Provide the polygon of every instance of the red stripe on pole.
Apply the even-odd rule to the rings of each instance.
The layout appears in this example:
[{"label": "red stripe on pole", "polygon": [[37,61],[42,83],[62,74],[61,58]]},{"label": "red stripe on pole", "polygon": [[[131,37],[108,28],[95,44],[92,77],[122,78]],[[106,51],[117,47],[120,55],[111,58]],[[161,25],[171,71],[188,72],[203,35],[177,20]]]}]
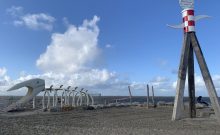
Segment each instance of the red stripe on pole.
[{"label": "red stripe on pole", "polygon": [[195,31],[195,27],[194,14],[194,10],[190,9],[186,10],[183,10],[182,13],[183,18],[184,30],[185,33]]},{"label": "red stripe on pole", "polygon": [[188,21],[188,26],[195,26],[195,21]]},{"label": "red stripe on pole", "polygon": [[187,15],[194,15],[194,10],[187,10]]},{"label": "red stripe on pole", "polygon": [[183,22],[188,21],[188,16],[186,16],[183,18]]},{"label": "red stripe on pole", "polygon": [[188,27],[185,27],[184,30],[185,32],[189,32],[189,31]]}]

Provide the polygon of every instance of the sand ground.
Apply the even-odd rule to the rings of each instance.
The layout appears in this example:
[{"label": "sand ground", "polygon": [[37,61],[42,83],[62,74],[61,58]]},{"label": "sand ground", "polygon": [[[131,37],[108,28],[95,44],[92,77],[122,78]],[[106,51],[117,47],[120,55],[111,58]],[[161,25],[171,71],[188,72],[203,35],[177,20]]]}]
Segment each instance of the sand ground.
[{"label": "sand ground", "polygon": [[125,107],[121,108],[111,108],[96,110],[86,110],[78,109],[67,112],[44,112],[38,111],[32,112],[18,113],[4,114],[0,114],[0,135],[33,135],[37,134],[44,135],[48,135],[52,134],[57,135],[220,135],[220,126],[214,118],[207,118],[185,119],[176,122],[171,121],[172,107],[161,107],[148,109],[143,107]]}]

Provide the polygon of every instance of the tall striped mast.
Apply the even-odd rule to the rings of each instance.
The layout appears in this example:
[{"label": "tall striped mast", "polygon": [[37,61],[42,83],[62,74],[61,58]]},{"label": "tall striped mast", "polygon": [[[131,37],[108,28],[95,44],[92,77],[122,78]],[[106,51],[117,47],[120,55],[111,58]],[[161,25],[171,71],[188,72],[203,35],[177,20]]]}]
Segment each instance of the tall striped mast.
[{"label": "tall striped mast", "polygon": [[179,25],[167,25],[173,28],[182,28],[184,32],[184,38],[179,67],[177,84],[176,89],[176,94],[175,98],[173,111],[172,120],[177,120],[182,119],[183,113],[182,115],[183,109],[183,101],[185,85],[186,78],[186,74],[188,74],[188,80],[189,102],[189,113],[191,118],[192,118],[196,117],[195,98],[195,90],[194,69],[194,57],[193,53],[195,53],[205,84],[208,91],[208,92],[212,106],[215,112],[216,117],[219,123],[220,123],[220,108],[218,98],[215,87],[214,85],[207,65],[197,38],[196,35],[195,26],[195,22],[200,19],[209,17],[205,15],[195,16],[194,15],[194,0],[179,0],[179,3],[182,9],[182,17],[183,23]]}]

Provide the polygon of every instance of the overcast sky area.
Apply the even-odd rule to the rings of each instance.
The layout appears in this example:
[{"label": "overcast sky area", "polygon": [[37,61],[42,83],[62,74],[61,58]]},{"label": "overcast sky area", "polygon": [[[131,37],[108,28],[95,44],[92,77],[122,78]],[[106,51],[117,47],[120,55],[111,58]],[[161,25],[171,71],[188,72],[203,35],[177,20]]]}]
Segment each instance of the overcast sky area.
[{"label": "overcast sky area", "polygon": [[[78,86],[103,95],[128,95],[128,85],[131,85],[132,92],[134,96],[146,96],[146,83],[154,86],[156,96],[174,96],[181,51],[183,38],[183,30],[168,28],[167,24],[173,25],[182,23],[181,9],[177,0],[71,0],[64,0],[60,1],[48,0],[2,0],[0,3],[0,72],[0,95],[24,95],[26,91],[22,90],[11,92],[6,91],[9,87],[17,83],[33,78],[40,78],[45,79],[47,88],[52,84],[56,86],[63,84],[65,87],[69,86]],[[220,0],[195,0],[195,15],[208,15],[212,18],[201,20],[196,23],[196,33],[198,38],[215,85],[218,95],[220,95],[220,37],[220,11]],[[197,62],[195,60],[195,73],[196,95],[208,96]],[[187,85],[185,92],[187,96]]]}]

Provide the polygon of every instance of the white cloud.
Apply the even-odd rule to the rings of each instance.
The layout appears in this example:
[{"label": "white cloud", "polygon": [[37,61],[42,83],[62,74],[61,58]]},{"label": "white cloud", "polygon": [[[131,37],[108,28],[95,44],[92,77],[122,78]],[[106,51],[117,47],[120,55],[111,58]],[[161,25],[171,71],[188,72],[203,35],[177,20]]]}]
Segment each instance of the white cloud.
[{"label": "white cloud", "polygon": [[[23,71],[21,73],[19,78],[15,80],[12,80],[10,85],[27,80],[33,78],[40,78],[45,79],[47,88],[52,84],[56,86],[63,84],[66,87],[70,85],[74,87],[75,86],[83,87],[91,91],[99,92],[105,95],[110,95],[127,94],[127,86],[129,85],[128,80],[120,79],[119,75],[106,69],[100,69],[95,66],[95,62],[97,62],[101,56],[100,52],[100,48],[98,47],[98,43],[99,29],[97,23],[100,19],[95,15],[92,20],[84,20],[82,25],[77,27],[73,25],[69,25],[65,33],[56,33],[52,34],[51,42],[48,46],[46,51],[37,59],[36,64],[43,72],[42,74],[34,75],[29,75]],[[26,91],[14,91],[9,94],[24,94]]]},{"label": "white cloud", "polygon": [[7,92],[5,91],[8,87],[10,85],[11,81],[10,77],[7,75],[7,70],[4,66],[3,68],[0,68],[0,95],[5,95],[3,94]]},{"label": "white cloud", "polygon": [[63,19],[62,20],[64,25],[68,27],[70,25],[71,25],[67,17],[63,17]]},{"label": "white cloud", "polygon": [[[195,85],[196,95],[208,96],[208,94],[207,87],[206,89],[205,83],[202,76],[200,75],[195,75]],[[216,74],[214,75],[212,75],[212,79],[215,87],[218,94],[219,96],[220,92],[220,75]],[[185,95],[189,94],[188,93],[188,81],[186,78],[185,91]],[[175,91],[176,89],[177,81],[173,81],[172,86]]]},{"label": "white cloud", "polygon": [[[22,74],[19,78],[15,80],[11,80],[6,74],[0,78],[0,89],[1,95],[24,95],[26,91],[23,89],[15,91],[10,92],[6,92],[7,89],[14,84],[27,80],[34,78],[43,78],[46,82],[46,87],[53,85],[57,87],[62,84],[66,87],[69,86],[75,87],[76,86],[87,89],[91,92],[100,93],[104,95],[128,95],[128,85],[131,85],[132,95],[139,95],[146,96],[146,82],[133,82],[131,83],[127,80],[121,80],[119,76],[114,72],[110,72],[105,69],[100,70],[96,69],[91,69],[84,72],[79,73],[75,73],[67,75],[60,73],[55,73],[49,72],[41,74],[34,75]],[[173,81],[168,78],[159,76],[160,77],[156,77],[149,82],[150,90],[152,85],[154,86],[155,96],[174,96],[176,92],[176,81]],[[203,96],[208,96],[205,86],[201,76],[196,75],[195,79],[196,87],[196,96],[202,95]],[[219,93],[220,83],[219,84],[220,79],[220,75],[213,75],[213,80],[216,87],[217,93]],[[187,91],[188,86],[186,80],[185,95],[188,96]]]},{"label": "white cloud", "polygon": [[[121,79],[117,73],[109,71],[106,69],[100,69],[96,67],[94,63],[97,62],[100,57],[102,57],[100,48],[98,44],[99,28],[97,24],[100,18],[95,16],[90,20],[84,20],[82,25],[78,26],[72,25],[68,22],[68,26],[67,30],[63,33],[56,33],[52,34],[51,41],[44,53],[40,55],[36,62],[37,67],[43,71],[43,74],[31,75],[23,71],[18,79],[12,80],[7,75],[7,68],[0,68],[0,88],[1,94],[9,94],[5,90],[10,86],[19,82],[34,78],[40,78],[45,79],[47,88],[52,84],[56,86],[63,84],[66,87],[70,85],[74,87],[75,86],[83,87],[91,91],[100,92],[105,95],[128,95],[128,85],[132,85],[132,91],[133,95],[140,95],[144,93],[146,96],[146,82],[134,82],[130,83],[127,79]],[[155,95],[166,96],[175,95],[176,82],[171,79],[167,77],[157,76],[147,83],[154,86],[155,90]],[[205,87],[202,77],[197,75],[196,78],[196,87],[199,94],[205,91]],[[213,78],[217,90],[220,90],[220,75],[214,75]],[[17,25],[26,25],[22,19],[17,21]],[[160,65],[165,66],[167,65],[167,61],[161,61]],[[25,92],[18,91],[14,91],[14,94],[24,94]],[[41,14],[42,18],[48,18]],[[37,18],[30,15],[30,18]],[[110,47],[112,45],[105,45],[108,46]]]},{"label": "white cloud", "polygon": [[59,87],[60,85],[64,85],[64,87],[70,86],[74,87],[77,86],[80,88],[84,88],[88,90],[93,93],[100,93],[104,95],[124,95],[128,94],[127,91],[127,86],[130,84],[125,80],[118,80],[118,76],[113,72],[109,72],[105,69],[100,70],[96,69],[91,69],[86,72],[80,73],[75,73],[70,75],[66,75],[61,73],[55,73],[49,72],[41,74],[31,75],[26,75],[28,74],[21,75],[18,79],[14,80],[4,80],[0,81],[0,84],[3,83],[5,84],[0,85],[0,95],[25,95],[26,92],[24,88],[22,89],[17,90],[9,92],[5,91],[11,86],[20,82],[34,78],[39,78],[44,79],[46,83],[46,87],[50,87],[50,85],[54,85],[54,87]]},{"label": "white cloud", "polygon": [[7,70],[4,66],[3,68],[0,68],[0,77],[4,76],[6,74]]},{"label": "white cloud", "polygon": [[0,78],[0,86],[8,86],[10,83],[10,77],[6,75]]},{"label": "white cloud", "polygon": [[150,84],[154,86],[155,88],[160,89],[165,89],[170,90],[171,86],[172,88],[171,84],[171,80],[170,79],[166,77],[159,76],[157,77],[156,77],[150,81]]},{"label": "white cloud", "polygon": [[42,29],[43,30],[47,30],[49,31],[53,29],[53,23],[54,23],[56,19],[53,17],[45,13],[29,14],[31,13],[25,14],[23,12],[23,8],[21,7],[12,6],[12,7],[6,10],[6,12],[10,14],[15,20],[13,22],[14,25],[17,26],[26,26],[26,27],[34,30],[38,30]]},{"label": "white cloud", "polygon": [[[197,91],[201,91],[205,90],[205,84],[203,80],[202,76],[199,75],[195,75],[195,87]],[[175,89],[176,89],[177,81],[175,81],[172,83],[172,87]],[[185,86],[186,90],[188,87],[188,77],[186,77]]]},{"label": "white cloud", "polygon": [[130,85],[133,89],[138,90],[144,90],[146,87],[145,83],[139,82],[132,82]]},{"label": "white cloud", "polygon": [[24,23],[25,22],[18,20],[16,20],[12,23],[16,26],[22,26]]},{"label": "white cloud", "polygon": [[159,95],[168,96],[174,96],[175,94],[175,89],[173,87],[173,82],[170,78],[166,77],[158,76],[156,77],[149,82],[149,84],[153,85],[155,90],[155,93]]},{"label": "white cloud", "polygon": [[113,45],[108,44],[104,47],[109,48],[113,47],[111,46]]},{"label": "white cloud", "polygon": [[53,29],[53,23],[55,20],[55,18],[47,14],[43,13],[38,13],[40,14],[27,14],[19,18],[21,19],[19,20],[14,21],[15,26],[19,21],[20,26],[21,25],[27,26],[28,28],[36,30],[40,29],[49,30],[49,31]]},{"label": "white cloud", "polygon": [[13,6],[10,8],[6,9],[6,12],[12,16],[13,17],[17,17],[22,15],[23,13],[23,7],[17,6]]},{"label": "white cloud", "polygon": [[66,86],[78,86],[82,87],[89,88],[102,84],[104,84],[107,82],[105,81],[115,80],[113,79],[117,76],[115,75],[117,74],[108,72],[106,69],[101,70],[95,69],[94,69],[89,70],[89,71],[81,73],[74,73],[70,75],[66,75],[61,73],[57,74],[57,73],[48,72],[43,74],[35,75],[25,75],[20,77],[17,81],[20,82],[34,78],[41,78],[46,80],[46,84],[48,88],[51,84],[53,84],[61,85],[62,84]]},{"label": "white cloud", "polygon": [[89,68],[87,66],[92,64],[93,62],[97,60],[97,56],[99,55],[100,51],[98,47],[98,41],[99,29],[97,25],[98,20],[99,22],[99,17],[95,16],[92,20],[84,20],[83,24],[81,26],[77,27],[73,25],[70,25],[65,33],[54,33],[52,36],[51,42],[48,46],[46,52],[40,55],[40,58],[37,60],[36,65],[45,72],[66,73],[75,73],[81,71],[86,70]]},{"label": "white cloud", "polygon": [[[82,25],[78,26],[72,25],[68,23],[68,27],[65,33],[56,33],[52,34],[51,42],[48,46],[46,52],[40,55],[39,59],[37,60],[36,65],[44,72],[45,72],[44,76],[46,80],[51,80],[51,83],[62,83],[62,84],[85,87],[91,89],[107,94],[107,93],[113,95],[127,90],[128,83],[126,80],[119,80],[118,76],[115,72],[111,72],[106,69],[100,69],[95,66],[100,57],[102,57],[100,52],[101,50],[98,45],[99,28],[97,24],[100,18],[95,16],[90,20],[84,20]],[[111,92],[112,90],[117,92]],[[127,85],[126,87],[123,85]]]},{"label": "white cloud", "polygon": [[[156,92],[157,92],[156,94],[164,96],[174,96],[176,93],[176,89],[177,81],[175,80],[169,79],[168,77],[164,77],[158,76],[150,81],[149,84],[154,86]],[[195,75],[195,84],[196,96],[202,95],[203,96],[208,96],[208,93],[202,76],[200,75]],[[214,75],[212,76],[213,82],[217,91],[218,95],[220,94],[220,75]],[[188,81],[186,78],[184,94],[186,96],[188,96]]]}]

